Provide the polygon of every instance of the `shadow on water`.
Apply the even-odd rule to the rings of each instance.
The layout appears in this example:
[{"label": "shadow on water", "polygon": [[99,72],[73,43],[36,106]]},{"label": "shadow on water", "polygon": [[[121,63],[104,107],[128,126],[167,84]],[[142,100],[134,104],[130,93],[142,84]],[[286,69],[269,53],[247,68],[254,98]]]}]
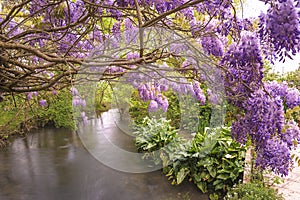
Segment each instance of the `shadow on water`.
[{"label": "shadow on water", "polygon": [[[77,134],[65,129],[58,129],[51,127],[47,127],[32,132],[27,137],[15,139],[10,146],[0,151],[0,200],[91,200],[149,200],[198,199],[208,199],[207,195],[202,194],[192,183],[186,182],[179,186],[172,186],[165,176],[159,170],[154,172],[144,173],[126,173],[114,170],[104,165],[93,157],[84,147],[80,139]],[[119,133],[111,138],[119,138],[117,145],[119,145],[131,151],[134,151],[132,139]],[[93,126],[90,122],[88,126]]]}]

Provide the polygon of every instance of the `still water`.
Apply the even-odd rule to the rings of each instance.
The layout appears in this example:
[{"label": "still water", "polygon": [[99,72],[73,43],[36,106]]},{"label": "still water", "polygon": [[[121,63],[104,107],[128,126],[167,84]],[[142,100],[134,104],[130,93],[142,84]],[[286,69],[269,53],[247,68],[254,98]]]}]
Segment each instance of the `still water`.
[{"label": "still water", "polygon": [[[84,141],[79,138],[80,133],[75,133],[65,129],[59,129],[52,127],[48,127],[36,130],[23,138],[18,138],[12,141],[10,146],[0,150],[0,200],[153,200],[169,200],[186,199],[197,200],[208,199],[207,195],[203,195],[192,183],[186,182],[178,186],[172,186],[160,170],[146,173],[128,173],[119,171],[105,165],[95,158],[83,145],[87,140]],[[85,130],[85,137],[88,138],[89,134],[92,141],[97,142],[101,138],[93,137],[96,133],[87,133],[86,130],[91,132],[95,131],[94,127],[98,125],[98,131],[102,129],[113,144],[130,151],[135,152],[133,139],[118,129],[109,127],[105,125],[105,114],[97,119],[90,120]],[[101,144],[100,140],[97,144]],[[101,126],[99,130],[99,123]]]}]

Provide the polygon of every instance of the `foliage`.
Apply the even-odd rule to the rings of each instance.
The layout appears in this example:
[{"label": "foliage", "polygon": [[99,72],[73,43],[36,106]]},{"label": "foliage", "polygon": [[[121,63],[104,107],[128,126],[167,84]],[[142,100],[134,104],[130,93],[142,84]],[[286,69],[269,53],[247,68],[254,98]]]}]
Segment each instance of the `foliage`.
[{"label": "foliage", "polygon": [[147,102],[141,101],[138,95],[138,92],[136,91],[135,90],[130,99],[130,105],[129,112],[131,117],[137,125],[143,123],[144,118],[148,116],[149,114],[147,111],[148,106],[149,102]]},{"label": "foliage", "polygon": [[[169,99],[169,104],[168,109],[166,113],[160,112],[162,110],[158,110],[156,117],[166,117],[166,119],[170,120],[171,125],[177,129],[186,130],[193,128],[194,132],[199,131],[204,133],[204,128],[209,126],[210,119],[211,115],[211,105],[209,104],[201,105],[197,102],[186,103],[182,103],[183,99],[187,97],[182,95],[180,100],[178,96],[170,90],[169,90],[163,94]],[[156,113],[147,112],[147,107],[149,106],[149,102],[145,102],[140,99],[136,91],[135,90],[130,100],[130,106],[129,110],[131,117],[136,124],[141,124],[145,117],[152,115],[156,115]],[[183,117],[182,111],[185,112]]]},{"label": "foliage", "polygon": [[284,199],[281,194],[278,194],[278,193],[275,189],[265,185],[262,182],[254,183],[249,182],[249,183],[240,184],[236,185],[229,190],[224,198],[226,200],[284,200]]},{"label": "foliage", "polygon": [[230,136],[230,130],[223,128],[217,128],[213,129],[209,129],[202,135],[196,135],[193,141],[192,147],[188,152],[192,154],[193,162],[192,169],[194,181],[200,189],[204,192],[211,188],[215,191],[225,191],[228,189],[241,178],[241,174],[243,171],[245,155],[245,147],[243,147],[238,143],[232,140]]},{"label": "foliage", "polygon": [[21,135],[28,131],[29,130],[34,126],[33,121],[34,123],[34,119],[31,118],[32,114],[30,110],[27,102],[21,97],[17,95],[10,98],[7,98],[6,101],[2,102],[0,105],[0,109],[2,110],[0,118],[0,146],[5,145],[5,141],[10,137],[8,136],[18,133]]},{"label": "foliage", "polygon": [[135,128],[138,130],[134,133],[137,135],[136,141],[136,145],[139,150],[143,152],[147,152],[147,159],[153,159],[155,164],[162,164],[164,172],[172,184],[181,184],[185,179],[193,181],[202,192],[217,192],[221,193],[227,190],[240,179],[243,171],[245,155],[245,147],[243,147],[238,143],[232,140],[230,136],[230,130],[227,128],[222,128],[208,129],[203,133],[197,133],[195,137],[190,141],[177,134],[175,129],[170,126],[170,121],[163,119],[158,120],[146,118],[143,125],[139,125]]},{"label": "foliage", "polygon": [[175,128],[170,125],[170,121],[166,120],[165,118],[155,119],[151,119],[147,117],[146,117],[141,125],[137,126],[135,126],[136,131],[133,133],[136,135],[136,139],[135,143],[138,148],[139,151],[148,152],[150,152],[161,149],[167,145],[175,139],[177,135],[177,132]]},{"label": "foliage", "polygon": [[[118,81],[122,78],[138,90],[140,98],[147,102],[148,110],[155,111],[160,108],[166,112],[170,104],[164,93],[170,88],[174,92],[192,95],[202,107],[207,99],[205,95],[210,95],[203,85],[219,84],[225,87],[226,100],[239,111],[232,126],[232,135],[243,144],[248,137],[262,159],[256,163],[264,168],[268,167],[285,176],[291,160],[289,156],[290,144],[298,130],[286,132],[282,131],[290,122],[284,118],[285,105],[291,109],[299,104],[299,93],[297,89],[290,90],[290,94],[283,99],[280,95],[270,95],[263,81],[263,60],[267,59],[272,62],[279,57],[280,62],[300,52],[300,25],[298,12],[299,0],[264,0],[268,10],[255,19],[239,19],[235,11],[243,7],[234,0],[182,0],[178,1],[136,0],[113,1],[107,0],[56,0],[52,1],[40,0],[1,1],[0,22],[0,101],[9,96],[21,93],[30,100],[33,92],[42,91],[54,91],[84,82],[88,84],[92,81],[107,80]],[[50,101],[41,95],[37,97],[41,110],[51,109],[44,117],[54,119],[55,111],[50,108]],[[76,93],[71,104],[90,110],[89,104],[94,101],[85,100],[86,96]],[[278,166],[278,161],[272,162],[282,151],[287,153],[282,157],[286,162],[283,167]],[[88,122],[86,112],[80,112],[84,122]],[[277,152],[270,152],[275,144],[278,148]],[[217,79],[212,78],[218,73]],[[255,112],[251,109],[255,105]]]},{"label": "foliage", "polygon": [[[22,95],[16,95],[10,98],[6,98],[0,105],[0,109],[4,111],[0,117],[0,142],[9,138],[12,134],[17,134],[21,135],[26,133],[33,128],[37,128],[44,125],[48,124],[52,124],[58,127],[62,127],[69,128],[74,130],[76,127],[75,121],[73,120],[73,116],[72,97],[70,91],[66,89],[58,92],[54,94],[47,92],[41,92],[40,96],[36,95],[31,96],[30,100]],[[45,100],[46,104],[43,108],[39,104],[41,100]]]},{"label": "foliage", "polygon": [[41,110],[37,107],[36,114],[38,118],[41,123],[41,125],[44,125],[52,122],[55,127],[63,127],[68,128],[74,130],[76,129],[76,123],[73,119],[73,114],[72,109],[73,111],[72,102],[72,97],[71,93],[67,90],[62,90],[55,96],[50,97],[49,99],[47,108]]},{"label": "foliage", "polygon": [[95,107],[96,111],[101,112],[107,111],[111,107],[113,91],[112,92],[111,86],[108,82],[104,81],[103,81],[99,83],[98,82],[95,97]]}]

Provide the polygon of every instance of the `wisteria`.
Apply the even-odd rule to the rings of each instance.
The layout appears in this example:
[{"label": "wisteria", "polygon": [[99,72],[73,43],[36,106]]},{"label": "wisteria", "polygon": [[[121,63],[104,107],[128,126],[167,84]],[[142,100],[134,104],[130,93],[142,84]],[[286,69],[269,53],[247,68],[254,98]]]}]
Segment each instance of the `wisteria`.
[{"label": "wisteria", "polygon": [[267,141],[263,149],[259,149],[258,153],[257,151],[257,155],[256,164],[258,165],[263,169],[265,169],[270,168],[274,173],[286,176],[288,175],[290,164],[291,166],[290,152],[287,146],[287,144],[275,138]]},{"label": "wisteria", "polygon": [[298,89],[294,88],[289,88],[288,90],[285,98],[287,106],[289,107],[287,108],[292,108],[298,105],[300,105],[300,93]]},{"label": "wisteria", "polygon": [[282,141],[286,143],[289,149],[290,149],[295,146],[300,142],[300,129],[298,125],[295,121],[291,120],[292,121],[288,121],[285,126],[285,131],[284,131],[279,135]]},{"label": "wisteria", "polygon": [[[75,107],[79,107],[83,108],[86,107],[86,103],[85,99],[80,96],[80,93],[79,93],[77,88],[75,87],[71,87],[70,92],[72,95],[73,96],[72,101],[72,105],[75,109]],[[84,124],[87,124],[88,122],[88,117],[87,117],[85,112],[83,110],[81,113],[81,118]]]},{"label": "wisteria", "polygon": [[[244,106],[245,108],[245,116],[241,118],[236,122],[233,123],[231,133],[234,138],[241,143],[245,144],[247,140],[247,135],[249,135],[254,143],[257,151],[257,157],[256,164],[264,169],[269,166],[274,172],[283,175],[287,175],[290,164],[289,149],[292,146],[293,140],[299,140],[299,127],[296,127],[292,122],[284,132],[285,122],[284,117],[283,100],[278,96],[273,97],[264,91],[262,90],[258,90],[251,95],[251,96]],[[284,160],[284,165],[278,165],[280,160]]]},{"label": "wisteria", "polygon": [[47,101],[43,99],[44,100],[40,100],[39,102],[40,106],[45,107],[47,105]]},{"label": "wisteria", "polygon": [[241,39],[240,43],[231,45],[228,50],[225,54],[220,63],[226,67],[225,84],[227,94],[231,97],[230,101],[237,106],[241,107],[244,100],[250,96],[251,91],[254,91],[258,89],[262,86],[263,70],[263,65],[261,53],[259,49],[259,45],[258,41],[255,36],[247,32],[245,32]]},{"label": "wisteria", "polygon": [[[290,153],[295,141],[299,141],[299,128],[295,122],[285,119],[284,114],[288,110],[300,105],[300,93],[298,89],[288,87],[286,83],[272,82],[263,82],[263,58],[283,60],[300,53],[300,35],[299,8],[300,4],[298,0],[263,0],[270,9],[255,19],[239,19],[236,15],[236,2],[229,0],[213,0],[209,1],[189,0],[166,1],[160,0],[73,0],[57,1],[33,0],[25,4],[19,0],[1,10],[0,21],[1,31],[0,36],[0,94],[16,94],[23,93],[27,103],[34,102],[42,108],[52,104],[44,93],[56,95],[60,88],[69,88],[73,98],[72,105],[79,110],[86,107],[87,101],[75,87],[76,83],[74,79],[82,74],[85,76],[77,82],[107,80],[119,81],[123,78],[137,90],[140,98],[149,104],[148,111],[154,112],[160,109],[166,112],[170,103],[166,96],[169,91],[182,95],[191,95],[200,105],[220,103],[220,98],[224,98],[239,111],[232,124],[231,135],[244,145],[249,137],[257,152],[257,164],[263,168],[270,168],[277,173],[287,175],[290,164]],[[220,84],[224,82],[225,94],[221,97],[211,88],[212,82]],[[213,68],[218,68],[221,79],[207,77]],[[166,27],[157,34],[146,32],[149,27]],[[87,124],[88,114],[79,111],[83,122]],[[173,30],[173,34],[165,30]],[[259,20],[259,27],[255,24]]]},{"label": "wisteria", "polygon": [[206,37],[202,37],[201,39],[201,43],[204,50],[207,54],[210,54],[216,56],[223,56],[223,50],[224,48],[222,43],[219,38],[212,36],[208,36]]},{"label": "wisteria", "polygon": [[295,55],[300,49],[300,26],[299,15],[294,4],[298,1],[289,0],[284,1],[279,1],[275,3],[271,6],[266,14],[260,14],[260,30],[259,30],[261,41],[271,48],[275,49],[273,55],[267,55],[268,58],[276,57],[279,56],[280,60],[284,60],[285,56],[291,57],[291,55]]},{"label": "wisteria", "polygon": [[300,105],[300,93],[298,89],[294,88],[289,88],[286,83],[280,83],[276,81],[271,81],[273,82],[266,82],[265,85],[266,90],[273,96],[275,97],[277,96],[281,98],[283,100],[287,107],[291,109],[296,106]]},{"label": "wisteria", "polygon": [[[180,95],[190,95],[196,99],[197,99],[200,104],[200,105],[204,105],[206,101],[206,97],[203,91],[200,86],[199,82],[195,81],[192,83],[178,83],[175,81],[168,81],[165,79],[159,80],[161,81],[142,83],[144,82],[137,82],[137,79],[134,79],[135,83],[134,82],[133,86],[137,87],[139,94],[140,98],[144,101],[150,101],[150,103],[148,109],[149,112],[157,111],[159,107],[160,108],[165,112],[167,111],[169,104],[168,100],[164,94],[162,93],[167,91],[170,89]],[[145,79],[142,80],[145,81]]]}]

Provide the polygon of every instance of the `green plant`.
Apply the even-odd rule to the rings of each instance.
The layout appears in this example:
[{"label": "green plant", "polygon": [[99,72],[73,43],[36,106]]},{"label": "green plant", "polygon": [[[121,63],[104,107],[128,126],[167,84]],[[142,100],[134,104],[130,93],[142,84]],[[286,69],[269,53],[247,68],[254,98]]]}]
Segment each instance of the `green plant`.
[{"label": "green plant", "polygon": [[229,190],[224,198],[226,200],[282,200],[284,199],[281,194],[277,194],[279,193],[275,189],[265,185],[262,183],[253,183],[249,182],[244,184],[240,183],[241,184],[236,185]]},{"label": "green plant", "polygon": [[136,140],[135,142],[137,147],[139,151],[147,152],[151,152],[159,149],[165,146],[174,140],[174,139],[177,135],[177,132],[175,128],[170,125],[170,120],[166,120],[165,118],[155,119],[150,119],[149,117],[145,117],[141,125],[135,126],[135,130],[137,130],[133,133],[136,135]]},{"label": "green plant", "polygon": [[210,191],[212,192],[217,191],[224,192],[229,188],[241,178],[244,168],[244,160],[245,156],[246,148],[231,139],[230,132],[229,128],[215,128],[211,129],[207,129],[203,134],[197,133],[195,137],[192,141],[190,147],[186,150],[189,156],[188,160],[189,170],[189,175],[193,181],[202,192],[206,192]]},{"label": "green plant", "polygon": [[35,113],[39,119],[39,120],[42,124],[41,123],[42,126],[46,124],[50,123],[54,124],[55,127],[63,127],[68,128],[73,130],[76,129],[76,124],[73,118],[72,97],[69,91],[67,90],[61,90],[57,95],[52,97],[48,99],[49,104],[48,107],[42,110],[43,109],[36,108],[40,110],[39,111],[35,111]]},{"label": "green plant", "polygon": [[140,124],[143,123],[144,118],[149,116],[148,113],[148,108],[149,102],[145,102],[140,99],[139,96],[138,91],[134,91],[130,99],[130,105],[129,112],[131,117],[136,124]]},{"label": "green plant", "polygon": [[144,152],[144,159],[151,159],[156,165],[161,164],[161,161],[163,161],[163,165],[166,166],[165,160],[161,159],[165,151],[170,148],[174,151],[178,149],[178,142],[182,140],[182,138],[178,136],[177,131],[174,127],[170,125],[170,120],[166,120],[165,118],[155,119],[150,119],[149,117],[145,117],[143,121],[139,124],[134,126],[135,131],[134,133],[136,137],[135,142],[137,148],[139,152]]},{"label": "green plant", "polygon": [[188,141],[175,132],[177,131],[170,125],[170,121],[163,119],[153,119],[145,118],[142,124],[136,125],[136,145],[139,151],[146,152],[145,157],[152,159],[155,164],[162,164],[163,171],[174,186],[180,184],[186,179],[193,181],[202,192],[210,192],[215,193],[210,195],[212,199],[216,199],[220,194],[222,195],[236,183],[241,179],[244,168],[244,163],[246,148],[238,143],[232,140],[230,133],[230,129],[226,127],[208,128],[202,133],[198,132],[193,140]]},{"label": "green plant", "polygon": [[109,110],[111,106],[112,101],[113,93],[111,86],[107,81],[101,81],[101,82],[97,84],[96,92],[95,97],[95,107],[96,111],[101,112],[103,112]]}]

